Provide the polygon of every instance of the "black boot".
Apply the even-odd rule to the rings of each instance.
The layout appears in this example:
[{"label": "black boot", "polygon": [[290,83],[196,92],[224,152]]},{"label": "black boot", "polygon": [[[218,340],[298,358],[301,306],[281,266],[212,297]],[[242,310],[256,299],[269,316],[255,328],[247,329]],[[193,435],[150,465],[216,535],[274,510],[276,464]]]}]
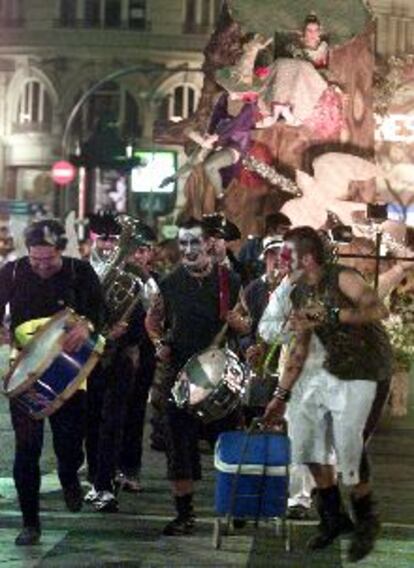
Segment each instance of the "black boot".
[{"label": "black boot", "polygon": [[192,494],[187,494],[187,495],[175,497],[175,504],[177,512],[177,517],[168,523],[163,530],[163,535],[168,536],[180,536],[193,534],[195,527],[195,517],[192,500],[193,496]]},{"label": "black boot", "polygon": [[317,550],[322,549],[328,546],[333,542],[335,538],[342,534],[353,531],[353,524],[350,518],[344,509],[338,486],[337,485],[328,488],[316,490],[316,502],[317,508],[320,518],[320,523],[318,527],[318,533],[309,540],[306,547],[311,550]]},{"label": "black boot", "polygon": [[355,519],[355,528],[348,554],[350,562],[357,562],[369,554],[373,550],[376,539],[380,531],[379,515],[376,509],[376,504],[373,499],[371,492],[370,494],[358,499],[351,494],[351,503]]}]

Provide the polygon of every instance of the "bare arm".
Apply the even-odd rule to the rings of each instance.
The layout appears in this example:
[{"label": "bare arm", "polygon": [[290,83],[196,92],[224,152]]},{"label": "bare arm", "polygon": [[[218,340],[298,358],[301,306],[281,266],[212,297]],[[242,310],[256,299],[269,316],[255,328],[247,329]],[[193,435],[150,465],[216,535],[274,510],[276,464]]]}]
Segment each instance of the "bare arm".
[{"label": "bare arm", "polygon": [[339,287],[342,292],[346,296],[355,304],[355,308],[342,308],[339,310],[338,317],[340,323],[355,325],[359,325],[368,323],[378,321],[388,316],[388,311],[376,293],[359,274],[352,271],[345,270],[339,274]]},{"label": "bare arm", "polygon": [[290,346],[286,364],[281,378],[272,399],[267,406],[264,415],[264,423],[268,426],[273,426],[282,420],[286,411],[286,403],[289,401],[292,388],[299,378],[303,369],[309,350],[311,335],[311,331],[306,331],[295,336]]}]

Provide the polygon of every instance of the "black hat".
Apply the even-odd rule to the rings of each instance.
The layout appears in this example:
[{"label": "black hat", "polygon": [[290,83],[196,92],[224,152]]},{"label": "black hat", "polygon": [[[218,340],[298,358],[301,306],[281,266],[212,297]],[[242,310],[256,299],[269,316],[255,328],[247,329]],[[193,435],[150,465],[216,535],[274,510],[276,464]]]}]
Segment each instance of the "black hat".
[{"label": "black hat", "polygon": [[235,224],[228,220],[222,215],[218,213],[215,213],[207,215],[203,215],[202,221],[202,225],[207,236],[214,236],[223,239],[228,242],[237,240],[241,238],[241,234],[238,228]]},{"label": "black hat", "polygon": [[95,214],[88,214],[87,217],[89,221],[89,230],[93,233],[99,236],[97,237],[107,238],[110,236],[118,236],[121,232],[121,225],[117,221],[116,217],[110,212],[106,211],[101,211]]},{"label": "black hat", "polygon": [[27,249],[33,246],[52,246],[59,250],[64,250],[67,244],[67,239],[63,225],[57,219],[46,219],[32,222],[24,231],[24,238]]},{"label": "black hat", "polygon": [[157,239],[155,231],[148,225],[142,222],[139,222],[136,230],[132,237],[134,242],[137,246],[149,246],[153,244]]}]

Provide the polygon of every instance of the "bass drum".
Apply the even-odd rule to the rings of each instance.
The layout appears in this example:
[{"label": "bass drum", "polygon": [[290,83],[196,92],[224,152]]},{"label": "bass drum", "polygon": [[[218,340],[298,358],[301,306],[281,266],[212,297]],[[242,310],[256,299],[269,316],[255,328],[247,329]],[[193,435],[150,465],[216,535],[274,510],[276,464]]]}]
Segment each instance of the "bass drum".
[{"label": "bass drum", "polygon": [[59,408],[75,393],[88,376],[96,364],[103,349],[104,339],[100,336],[94,336],[85,341],[79,350],[71,353],[62,352],[62,341],[67,330],[81,318],[68,308],[52,317],[45,325],[38,330],[28,344],[24,347],[10,371],[4,379],[4,394],[16,403],[30,416],[35,419],[41,419],[51,415]]},{"label": "bass drum", "polygon": [[207,423],[221,419],[227,416],[240,405],[243,397],[246,379],[245,368],[235,353],[228,349],[221,349],[213,347],[191,357],[178,374],[176,382],[172,390],[173,399],[179,408],[183,408],[200,418],[203,422]]}]

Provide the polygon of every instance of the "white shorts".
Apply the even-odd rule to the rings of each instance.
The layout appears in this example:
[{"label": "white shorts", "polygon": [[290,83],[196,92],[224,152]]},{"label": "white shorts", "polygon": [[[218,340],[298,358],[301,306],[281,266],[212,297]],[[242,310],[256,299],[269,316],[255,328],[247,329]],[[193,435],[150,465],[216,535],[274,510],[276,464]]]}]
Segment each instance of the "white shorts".
[{"label": "white shorts", "polygon": [[363,433],[377,391],[377,383],[365,380],[344,381],[339,379],[321,367],[305,370],[292,390],[292,397],[288,407],[289,434],[292,442],[292,463],[301,464],[313,463],[334,465],[336,462],[341,473],[344,484],[353,485],[359,483],[359,471],[363,446]]}]

